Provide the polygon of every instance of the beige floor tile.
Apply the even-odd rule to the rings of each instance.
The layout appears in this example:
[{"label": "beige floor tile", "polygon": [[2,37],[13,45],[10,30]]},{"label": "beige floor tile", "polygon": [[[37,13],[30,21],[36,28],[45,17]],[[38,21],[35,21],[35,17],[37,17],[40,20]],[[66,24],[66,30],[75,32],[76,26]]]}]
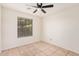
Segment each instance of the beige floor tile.
[{"label": "beige floor tile", "polygon": [[67,52],[68,51],[60,48],[56,50],[52,55],[57,56],[66,56]]},{"label": "beige floor tile", "polygon": [[3,51],[0,55],[3,56],[76,56],[74,55],[79,56],[79,54],[74,53],[70,51],[63,49],[54,45],[49,44],[44,42],[37,42],[35,43],[34,43],[26,45],[19,47],[7,50]]},{"label": "beige floor tile", "polygon": [[79,54],[69,51],[67,55],[68,56],[79,56]]}]

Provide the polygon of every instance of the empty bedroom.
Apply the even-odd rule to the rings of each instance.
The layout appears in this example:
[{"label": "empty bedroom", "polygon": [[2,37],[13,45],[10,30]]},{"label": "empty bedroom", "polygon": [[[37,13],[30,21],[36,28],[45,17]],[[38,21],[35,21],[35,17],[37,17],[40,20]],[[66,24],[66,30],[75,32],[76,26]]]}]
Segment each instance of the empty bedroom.
[{"label": "empty bedroom", "polygon": [[79,56],[79,3],[0,3],[0,56]]}]

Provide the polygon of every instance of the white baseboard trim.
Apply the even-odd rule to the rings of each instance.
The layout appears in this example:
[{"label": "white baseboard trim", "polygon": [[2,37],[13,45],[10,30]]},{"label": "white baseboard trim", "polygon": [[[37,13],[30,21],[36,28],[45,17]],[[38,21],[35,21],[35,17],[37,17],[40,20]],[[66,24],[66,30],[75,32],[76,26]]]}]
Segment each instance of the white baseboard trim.
[{"label": "white baseboard trim", "polygon": [[71,51],[76,53],[79,54],[79,51],[74,50],[67,48],[61,46],[54,42],[47,41],[45,40],[41,40],[49,44],[58,46],[58,47]]},{"label": "white baseboard trim", "polygon": [[19,44],[11,47],[5,48],[2,49],[2,51],[10,49],[15,48],[26,45],[37,42],[39,42],[39,40],[32,40],[34,41],[30,41],[27,43],[24,42],[24,44]]}]

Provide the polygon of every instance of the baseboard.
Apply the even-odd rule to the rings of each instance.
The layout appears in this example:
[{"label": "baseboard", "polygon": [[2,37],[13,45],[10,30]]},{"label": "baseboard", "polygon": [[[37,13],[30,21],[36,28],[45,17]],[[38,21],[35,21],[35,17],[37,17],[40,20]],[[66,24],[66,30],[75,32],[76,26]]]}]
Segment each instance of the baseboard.
[{"label": "baseboard", "polygon": [[31,41],[25,44],[22,44],[10,47],[2,49],[2,51],[10,49],[15,48],[26,45],[37,42],[39,42],[39,40],[33,40],[35,41]]},{"label": "baseboard", "polygon": [[52,45],[54,45],[58,47],[62,48],[69,51],[79,54],[79,51],[77,51],[70,49],[63,47],[58,44],[54,43],[56,42],[52,43],[51,42],[42,40],[42,41]]}]

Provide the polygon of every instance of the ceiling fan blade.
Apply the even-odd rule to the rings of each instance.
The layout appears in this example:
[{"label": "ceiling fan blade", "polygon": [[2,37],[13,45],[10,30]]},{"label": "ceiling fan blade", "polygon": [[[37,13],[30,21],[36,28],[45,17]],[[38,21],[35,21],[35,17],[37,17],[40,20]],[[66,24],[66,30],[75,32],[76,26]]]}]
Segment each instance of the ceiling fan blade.
[{"label": "ceiling fan blade", "polygon": [[49,8],[55,6],[53,5],[45,5],[47,6],[42,6],[42,8]]},{"label": "ceiling fan blade", "polygon": [[44,13],[45,13],[47,12],[43,9],[40,10]]},{"label": "ceiling fan blade", "polygon": [[39,3],[37,3],[37,7],[40,7]]},{"label": "ceiling fan blade", "polygon": [[42,7],[42,3],[37,3],[37,7],[40,8]]},{"label": "ceiling fan blade", "polygon": [[37,12],[37,8],[36,10],[32,13],[36,13]]},{"label": "ceiling fan blade", "polygon": [[42,3],[39,4],[42,6]]}]

